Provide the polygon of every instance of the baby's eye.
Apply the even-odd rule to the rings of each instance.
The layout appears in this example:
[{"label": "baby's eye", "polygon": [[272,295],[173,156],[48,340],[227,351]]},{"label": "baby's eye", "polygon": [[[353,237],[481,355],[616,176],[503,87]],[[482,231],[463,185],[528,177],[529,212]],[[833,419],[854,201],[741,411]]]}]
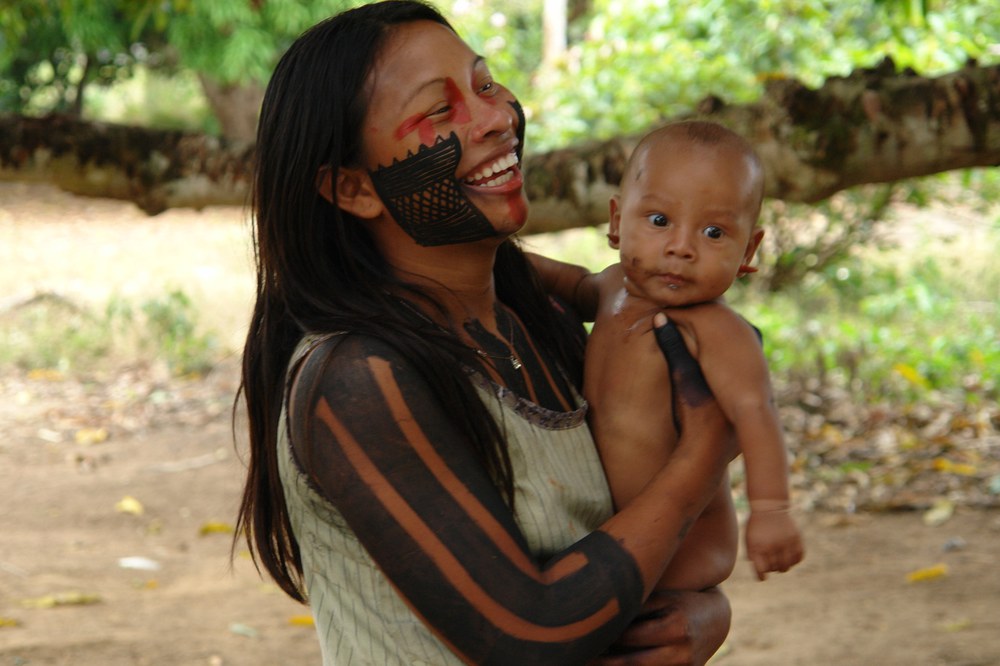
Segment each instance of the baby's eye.
[{"label": "baby's eye", "polygon": [[661,213],[652,213],[654,214],[647,215],[647,219],[655,226],[661,227],[665,227],[668,225],[669,221],[667,217]]},{"label": "baby's eye", "polygon": [[716,226],[708,226],[703,230],[703,234],[707,237],[711,239],[719,239],[724,235],[724,231],[720,228]]}]

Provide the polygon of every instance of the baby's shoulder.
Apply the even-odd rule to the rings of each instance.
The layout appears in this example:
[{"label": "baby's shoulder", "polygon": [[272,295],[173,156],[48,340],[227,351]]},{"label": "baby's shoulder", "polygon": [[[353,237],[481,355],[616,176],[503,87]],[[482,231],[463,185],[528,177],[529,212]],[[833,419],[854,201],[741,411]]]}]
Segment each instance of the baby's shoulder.
[{"label": "baby's shoulder", "polygon": [[720,339],[724,340],[757,339],[759,335],[754,327],[738,312],[721,300],[708,302],[680,308],[672,308],[665,310],[665,314],[682,330],[699,339]]}]

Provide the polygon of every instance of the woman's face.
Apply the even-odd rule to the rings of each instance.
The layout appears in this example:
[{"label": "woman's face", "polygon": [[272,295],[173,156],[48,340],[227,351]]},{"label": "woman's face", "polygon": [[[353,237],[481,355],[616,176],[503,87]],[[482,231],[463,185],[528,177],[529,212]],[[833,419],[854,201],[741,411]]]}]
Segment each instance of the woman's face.
[{"label": "woman's face", "polygon": [[494,81],[485,62],[447,27],[427,20],[398,26],[389,38],[374,67],[368,83],[371,96],[364,126],[363,160],[381,199],[397,223],[422,246],[445,245],[510,235],[522,227],[528,214],[518,156],[523,117],[514,95]]}]

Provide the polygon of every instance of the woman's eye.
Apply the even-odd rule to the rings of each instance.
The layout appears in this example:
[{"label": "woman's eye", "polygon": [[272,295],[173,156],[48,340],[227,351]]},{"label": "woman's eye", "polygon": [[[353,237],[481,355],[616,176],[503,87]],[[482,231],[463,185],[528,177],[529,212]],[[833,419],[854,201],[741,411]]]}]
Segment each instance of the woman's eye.
[{"label": "woman's eye", "polygon": [[666,227],[669,221],[666,216],[660,213],[655,213],[647,216],[647,219],[655,226],[662,227]]},{"label": "woman's eye", "polygon": [[707,237],[711,239],[719,239],[724,235],[724,231],[720,228],[716,226],[708,226],[703,230],[703,234]]},{"label": "woman's eye", "polygon": [[478,93],[483,96],[490,97],[496,95],[499,90],[499,86],[491,79],[482,84],[479,89]]},{"label": "woman's eye", "polygon": [[444,104],[440,106],[433,109],[428,113],[428,117],[432,117],[445,115],[451,112],[452,108],[450,105]]}]

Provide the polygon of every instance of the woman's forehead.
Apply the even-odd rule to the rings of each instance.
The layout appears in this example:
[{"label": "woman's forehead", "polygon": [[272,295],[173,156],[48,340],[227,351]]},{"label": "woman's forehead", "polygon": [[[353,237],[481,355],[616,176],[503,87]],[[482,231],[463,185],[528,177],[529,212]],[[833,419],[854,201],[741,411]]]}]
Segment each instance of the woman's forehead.
[{"label": "woman's forehead", "polygon": [[380,94],[399,99],[401,104],[429,83],[446,79],[471,70],[475,65],[478,56],[447,26],[429,21],[418,21],[395,27],[387,38],[386,42],[373,67],[371,84],[376,95]]}]

